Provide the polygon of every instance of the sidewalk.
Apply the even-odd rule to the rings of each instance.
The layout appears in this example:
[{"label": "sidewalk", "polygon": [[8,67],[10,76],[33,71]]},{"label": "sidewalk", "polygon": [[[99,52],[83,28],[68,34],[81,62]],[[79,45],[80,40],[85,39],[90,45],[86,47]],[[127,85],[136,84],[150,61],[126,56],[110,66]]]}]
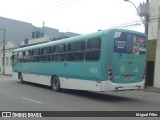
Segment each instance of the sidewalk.
[{"label": "sidewalk", "polygon": [[148,86],[145,90],[144,88],[144,91],[151,92],[155,92],[160,93],[160,88],[157,88]]}]

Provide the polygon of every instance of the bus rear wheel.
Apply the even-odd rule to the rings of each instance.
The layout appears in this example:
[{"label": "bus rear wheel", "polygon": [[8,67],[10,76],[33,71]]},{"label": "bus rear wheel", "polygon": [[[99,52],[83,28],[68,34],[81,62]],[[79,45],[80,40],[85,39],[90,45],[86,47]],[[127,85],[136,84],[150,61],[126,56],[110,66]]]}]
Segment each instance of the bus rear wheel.
[{"label": "bus rear wheel", "polygon": [[55,77],[52,77],[51,81],[51,85],[52,89],[53,90],[57,92],[60,92],[61,90],[59,78],[57,76],[53,76]]}]

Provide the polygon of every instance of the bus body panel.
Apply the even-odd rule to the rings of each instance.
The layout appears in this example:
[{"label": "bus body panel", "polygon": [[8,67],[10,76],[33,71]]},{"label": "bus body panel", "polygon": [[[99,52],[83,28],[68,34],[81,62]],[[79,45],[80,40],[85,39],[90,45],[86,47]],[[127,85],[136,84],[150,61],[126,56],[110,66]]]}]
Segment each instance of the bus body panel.
[{"label": "bus body panel", "polygon": [[[76,62],[78,63],[67,62],[63,63],[61,62],[57,63],[59,62],[55,63],[21,63],[15,66],[13,70],[14,71],[25,73],[35,74],[40,75],[46,75],[51,76],[56,75],[60,77],[72,78],[79,79],[95,81],[100,81],[101,79],[101,73],[100,64],[96,62]],[[82,67],[83,66],[85,67]]]}]

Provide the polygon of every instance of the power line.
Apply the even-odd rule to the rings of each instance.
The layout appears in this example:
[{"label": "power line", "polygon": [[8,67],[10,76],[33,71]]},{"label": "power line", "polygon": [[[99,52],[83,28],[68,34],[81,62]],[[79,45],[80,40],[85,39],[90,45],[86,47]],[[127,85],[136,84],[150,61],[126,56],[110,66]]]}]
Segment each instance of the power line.
[{"label": "power line", "polygon": [[[35,16],[35,13],[32,12],[40,13],[45,11],[46,8],[46,10],[52,8],[54,8],[52,7],[59,5],[57,4],[61,4],[67,0],[61,0],[59,1],[59,0],[50,4],[48,4],[44,6],[29,13],[20,17],[21,18],[29,18]],[[37,6],[36,5],[36,7],[37,7]]]},{"label": "power line", "polygon": [[118,25],[111,26],[108,28],[123,28],[133,26],[141,25],[142,23],[142,21],[140,20],[135,20],[137,21],[133,21],[131,22],[125,23]]},{"label": "power line", "polygon": [[[36,12],[39,14],[34,13],[30,14],[32,15],[21,17],[21,19],[25,19],[24,18],[29,20],[30,19],[36,19],[40,17],[45,16],[47,14],[48,16],[48,13],[53,13],[64,8],[69,6],[79,1],[80,0],[61,0],[61,1],[54,3],[48,6],[51,6],[49,7],[44,7],[40,9],[37,9],[40,11]],[[52,11],[49,10],[53,9],[52,10]]]}]

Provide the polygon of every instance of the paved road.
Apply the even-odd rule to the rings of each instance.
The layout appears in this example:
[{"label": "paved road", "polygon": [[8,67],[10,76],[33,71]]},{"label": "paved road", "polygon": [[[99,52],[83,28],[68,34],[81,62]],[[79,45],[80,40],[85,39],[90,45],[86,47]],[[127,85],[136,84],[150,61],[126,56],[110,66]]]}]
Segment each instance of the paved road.
[{"label": "paved road", "polygon": [[[133,91],[111,92],[103,92],[101,93],[97,92],[79,91],[67,90],[60,93],[52,91],[49,87],[44,86],[35,84],[25,83],[27,84],[22,84],[13,80],[11,77],[1,76],[0,77],[0,111],[138,111],[160,111],[160,93],[147,92],[143,91]],[[91,118],[86,118],[89,120],[94,120]],[[124,120],[126,119],[127,120],[127,118],[120,118]],[[95,120],[99,119],[101,118],[95,118]],[[44,118],[42,119],[47,119],[48,120],[48,118]],[[80,118],[77,118],[76,119],[80,120]],[[106,118],[102,118],[100,119],[105,119],[106,120]],[[69,120],[70,118],[65,118]],[[62,120],[66,119],[62,118]],[[73,118],[72,119],[74,120],[75,118]],[[59,119],[61,118],[56,118]]]}]

